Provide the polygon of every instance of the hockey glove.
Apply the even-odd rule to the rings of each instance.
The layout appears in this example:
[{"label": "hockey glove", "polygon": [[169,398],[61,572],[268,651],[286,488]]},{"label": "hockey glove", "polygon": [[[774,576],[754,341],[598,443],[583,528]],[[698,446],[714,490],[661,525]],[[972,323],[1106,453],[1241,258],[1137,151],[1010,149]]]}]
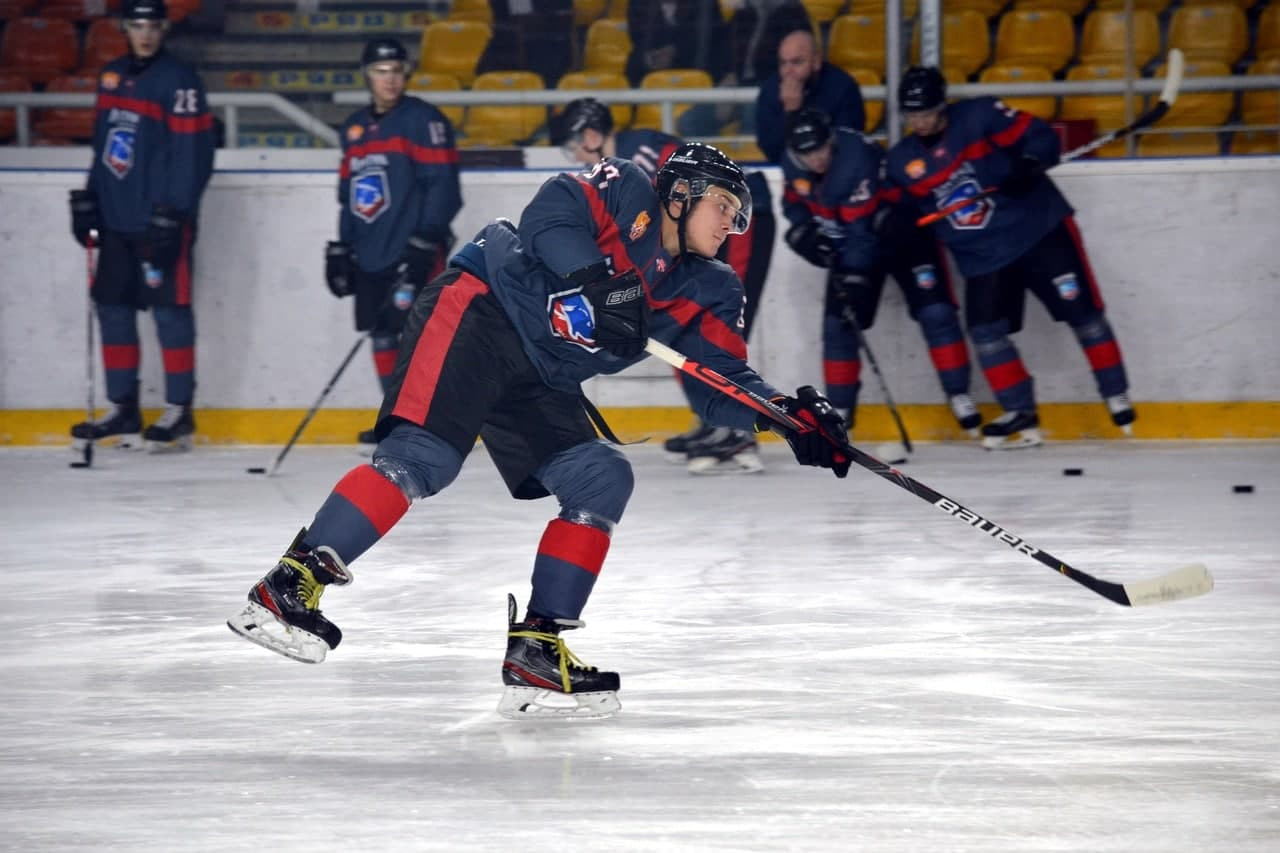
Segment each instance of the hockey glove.
[{"label": "hockey glove", "polygon": [[73,237],[82,246],[87,247],[90,231],[95,230],[101,231],[101,224],[99,210],[95,193],[85,190],[71,190],[69,199]]},{"label": "hockey glove", "polygon": [[811,386],[803,386],[797,389],[796,397],[777,397],[772,402],[794,417],[809,425],[810,429],[800,432],[779,425],[762,414],[757,421],[757,431],[770,428],[780,433],[790,446],[798,462],[802,465],[830,468],[839,479],[847,476],[852,458],[842,451],[847,442],[844,421],[829,401]]},{"label": "hockey glove", "polygon": [[813,265],[824,268],[830,268],[835,256],[835,246],[832,240],[821,232],[820,224],[815,219],[805,223],[791,226],[786,233],[785,239],[790,248]]},{"label": "hockey glove", "polygon": [[325,272],[326,284],[335,297],[341,298],[353,294],[355,278],[354,260],[349,243],[334,241],[329,241],[326,246],[325,253]]},{"label": "hockey glove", "polygon": [[444,248],[441,244],[435,242],[420,234],[415,234],[410,236],[405,250],[400,261],[400,267],[404,273],[404,280],[416,287],[426,284]]},{"label": "hockey glove", "polygon": [[633,269],[619,275],[586,284],[583,288],[583,295],[590,301],[594,316],[594,344],[620,358],[629,359],[643,353],[649,334],[650,312],[643,283],[637,272]]},{"label": "hockey glove", "polygon": [[1026,156],[1022,156],[1012,163],[1009,174],[999,185],[1000,192],[1007,196],[1015,198],[1021,197],[1030,192],[1045,174],[1045,169],[1039,160]]},{"label": "hockey glove", "polygon": [[872,283],[869,277],[861,273],[850,270],[833,270],[829,278],[830,285],[833,297],[842,305],[855,309],[859,303],[860,292]]},{"label": "hockey glove", "polygon": [[181,251],[183,239],[183,225],[181,213],[172,207],[154,204],[145,234],[144,259],[157,268],[164,270],[171,269],[177,262]]}]

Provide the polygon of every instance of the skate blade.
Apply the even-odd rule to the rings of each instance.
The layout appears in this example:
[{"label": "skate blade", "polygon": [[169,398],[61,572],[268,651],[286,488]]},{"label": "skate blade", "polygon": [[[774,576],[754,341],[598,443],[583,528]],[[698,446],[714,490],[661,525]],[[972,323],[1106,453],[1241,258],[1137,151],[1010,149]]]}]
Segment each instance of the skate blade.
[{"label": "skate blade", "polygon": [[1132,437],[1133,435],[1133,428],[1132,423],[1122,424],[1124,425],[1119,425],[1120,430],[1127,436]]},{"label": "skate blade", "polygon": [[1010,436],[987,436],[983,438],[983,447],[988,450],[1008,450],[1019,449],[1041,445],[1043,441],[1039,428],[1029,428]]},{"label": "skate blade", "polygon": [[[120,450],[141,450],[145,447],[140,433],[132,433],[130,434],[119,434],[91,440],[94,445],[101,448],[110,447]],[[89,439],[72,438],[71,449],[75,454],[82,454],[86,447],[90,443]]]},{"label": "skate blade", "polygon": [[146,449],[148,453],[155,454],[177,453],[190,451],[193,446],[192,435],[186,435],[169,442],[150,440],[146,441]]},{"label": "skate blade", "polygon": [[329,646],[314,634],[281,622],[266,608],[251,601],[245,608],[227,620],[227,626],[235,633],[252,642],[286,657],[300,662],[314,664],[323,662]]},{"label": "skate blade", "polygon": [[613,716],[622,708],[615,691],[586,692],[568,694],[536,687],[506,686],[497,709],[499,714],[507,719],[521,720],[537,718],[544,719],[599,719]]},{"label": "skate blade", "polygon": [[664,460],[669,463],[676,464],[684,464],[688,458],[686,452],[677,452],[664,450]]},{"label": "skate blade", "polygon": [[719,460],[714,457],[696,457],[688,460],[687,469],[690,474],[699,475],[710,475],[714,476],[759,473],[764,471],[764,465],[756,453],[751,451],[744,451],[726,460]]}]

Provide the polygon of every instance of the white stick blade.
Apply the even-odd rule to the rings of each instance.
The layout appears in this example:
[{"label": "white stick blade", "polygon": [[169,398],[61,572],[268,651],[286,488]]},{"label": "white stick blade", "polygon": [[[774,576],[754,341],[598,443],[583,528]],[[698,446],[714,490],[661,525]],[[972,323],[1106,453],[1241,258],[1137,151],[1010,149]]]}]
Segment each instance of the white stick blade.
[{"label": "white stick blade", "polygon": [[650,354],[678,369],[684,364],[687,359],[679,352],[652,338],[648,338],[645,349]]},{"label": "white stick blade", "polygon": [[1174,48],[1169,51],[1166,62],[1166,69],[1165,82],[1159,99],[1172,107],[1176,101],[1183,77],[1185,61],[1183,53],[1179,48]]},{"label": "white stick blade", "polygon": [[1200,596],[1212,590],[1214,586],[1213,578],[1206,566],[1199,564],[1190,564],[1156,579],[1122,585],[1132,606],[1139,606],[1162,603]]}]

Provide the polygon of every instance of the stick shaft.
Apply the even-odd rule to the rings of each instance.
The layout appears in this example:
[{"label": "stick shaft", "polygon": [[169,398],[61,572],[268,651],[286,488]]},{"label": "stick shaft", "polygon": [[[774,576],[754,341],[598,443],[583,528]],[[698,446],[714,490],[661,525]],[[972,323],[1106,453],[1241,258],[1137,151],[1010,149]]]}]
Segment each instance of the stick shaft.
[{"label": "stick shaft", "polygon": [[284,459],[301,435],[360,348],[368,335],[361,335],[356,341],[338,368],[329,380],[310,409],[305,415],[286,444],[282,449],[268,472],[268,476],[274,475]]},{"label": "stick shaft", "polygon": [[898,430],[903,445],[909,454],[914,450],[903,421],[897,408],[882,372],[865,336],[859,324],[855,313],[851,307],[845,306],[842,313],[842,317],[856,338],[860,349],[866,354],[867,360],[876,377],[887,406]]}]

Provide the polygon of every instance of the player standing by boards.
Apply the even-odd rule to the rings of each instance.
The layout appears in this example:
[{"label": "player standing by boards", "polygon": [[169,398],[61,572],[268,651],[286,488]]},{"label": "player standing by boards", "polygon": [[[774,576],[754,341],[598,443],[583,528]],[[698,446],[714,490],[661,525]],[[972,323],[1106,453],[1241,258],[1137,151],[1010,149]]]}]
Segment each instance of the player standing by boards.
[{"label": "player standing by boards", "polygon": [[[192,306],[192,250],[196,237],[199,202],[213,170],[214,126],[202,82],[194,68],[163,50],[168,24],[164,0],[124,0],[122,22],[130,53],[108,63],[99,75],[92,162],[85,190],[72,191],[70,201],[73,236],[84,247],[97,230],[99,251],[92,291],[100,328],[107,395],[114,407],[100,419],[75,424],[70,431],[75,444],[112,438],[124,446],[189,447],[195,426],[192,410],[195,386],[195,327]],[[153,313],[164,364],[166,410],[143,433],[138,390],[140,355],[136,312],[150,308]]]},{"label": "player standing by boards", "polygon": [[[278,563],[249,593],[249,605],[228,622],[232,630],[276,652],[316,663],[341,640],[341,633],[318,609],[324,586],[351,583],[349,565],[397,523],[415,499],[437,494],[453,481],[479,436],[515,499],[555,496],[561,509],[543,533],[532,565],[532,592],[524,621],[517,621],[515,599],[509,596],[509,627],[500,712],[600,716],[618,710],[619,675],[584,665],[566,649],[560,631],[582,625],[580,618],[634,486],[630,464],[620,450],[596,436],[610,433],[580,391],[583,380],[620,371],[642,360],[649,336],[698,358],[703,364],[767,397],[809,426],[783,434],[801,464],[830,468],[843,478],[851,462],[841,451],[843,423],[828,401],[807,385],[791,397],[779,394],[749,367],[741,331],[742,288],[731,269],[713,257],[729,234],[747,230],[753,203],[740,167],[714,147],[686,142],[661,167],[655,186],[633,162],[606,158],[587,174],[560,174],[546,181],[523,212],[517,233],[509,222],[487,225],[418,296],[404,332],[393,381],[376,422],[379,444],[372,461],[348,472]],[[706,422],[750,430],[773,426],[752,409],[690,378],[688,395]]]},{"label": "player standing by boards", "polygon": [[[373,101],[347,118],[340,130],[343,153],[339,174],[339,240],[328,242],[325,253],[327,286],[337,298],[354,295],[355,329],[370,333],[375,367],[384,394],[389,387],[401,330],[417,291],[442,270],[453,239],[450,224],[462,205],[453,126],[435,106],[405,93],[409,64],[405,47],[394,38],[378,37],[365,44],[360,62]],[[371,429],[359,433],[358,442],[370,448],[375,440]]]},{"label": "player standing by boards", "polygon": [[1043,121],[987,96],[947,104],[945,79],[935,67],[912,67],[905,72],[899,88],[899,103],[910,133],[888,151],[886,177],[899,191],[893,195],[925,215],[994,186],[1000,191],[956,212],[935,224],[935,232],[949,248],[966,283],[966,324],[981,367],[1004,414],[983,427],[984,446],[995,450],[1041,444],[1033,382],[1009,336],[1021,329],[1026,291],[1038,297],[1055,321],[1068,322],[1084,352],[1112,421],[1128,433],[1136,416],[1129,399],[1125,366],[1069,204],[1045,172],[1059,161],[1060,146],[1056,133]]}]

